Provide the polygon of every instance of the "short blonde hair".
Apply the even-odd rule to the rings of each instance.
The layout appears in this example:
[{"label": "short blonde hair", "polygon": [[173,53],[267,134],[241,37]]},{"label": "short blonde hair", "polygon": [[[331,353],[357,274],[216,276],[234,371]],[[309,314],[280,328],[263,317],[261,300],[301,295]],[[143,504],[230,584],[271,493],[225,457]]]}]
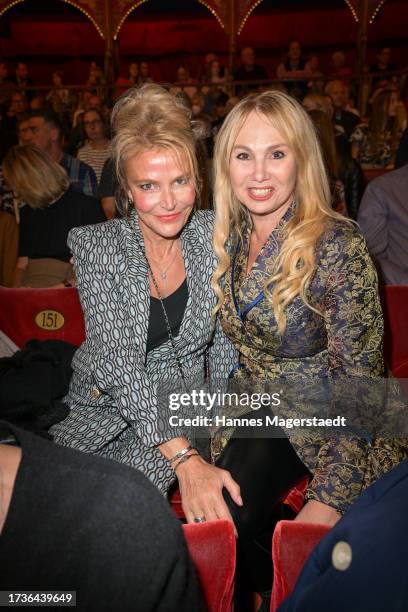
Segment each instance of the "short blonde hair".
[{"label": "short blonde hair", "polygon": [[70,182],[66,172],[59,164],[55,162],[45,153],[32,145],[16,145],[10,149],[3,161],[3,171],[6,182],[15,193],[19,200],[34,208],[44,208],[60,197],[68,189]]},{"label": "short blonde hair", "polygon": [[201,183],[196,154],[196,141],[201,135],[201,126],[191,121],[191,112],[180,98],[174,96],[162,87],[156,84],[149,83],[129,89],[116,103],[112,113],[112,128],[115,135],[112,144],[112,154],[120,188],[120,196],[123,212],[128,215],[127,181],[125,167],[127,161],[132,157],[139,155],[146,151],[157,149],[165,149],[172,152],[178,160],[181,166],[187,166],[197,194],[200,193]]},{"label": "short blonde hair", "polygon": [[315,248],[328,219],[344,219],[332,210],[329,184],[320,146],[312,122],[303,108],[295,99],[284,93],[276,91],[268,91],[244,98],[231,110],[218,134],[214,154],[216,220],[214,238],[214,248],[219,262],[213,277],[213,286],[219,299],[215,312],[221,308],[224,298],[220,282],[230,265],[230,257],[226,249],[227,240],[242,240],[242,223],[252,223],[248,211],[237,199],[232,189],[229,169],[232,150],[241,129],[250,114],[254,112],[260,115],[279,132],[293,152],[297,166],[297,177],[295,191],[296,209],[285,230],[285,236],[276,265],[265,285],[265,292],[273,307],[280,334],[284,332],[286,325],[285,307],[298,295],[311,307],[306,298],[306,291],[315,270]]}]

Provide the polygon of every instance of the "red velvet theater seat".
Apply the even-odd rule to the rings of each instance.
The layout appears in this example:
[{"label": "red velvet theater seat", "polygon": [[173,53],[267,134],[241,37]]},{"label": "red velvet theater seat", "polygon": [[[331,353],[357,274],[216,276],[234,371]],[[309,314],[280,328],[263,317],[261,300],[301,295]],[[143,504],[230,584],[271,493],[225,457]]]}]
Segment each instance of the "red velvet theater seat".
[{"label": "red velvet theater seat", "polygon": [[408,362],[408,286],[386,285],[381,288],[381,295],[385,326],[384,356],[387,364],[395,377],[403,378],[407,371],[407,367],[401,367]]},{"label": "red velvet theater seat", "polygon": [[0,330],[6,334],[17,346],[21,347],[30,339],[34,338],[40,340],[54,339],[68,342],[78,346],[83,342],[85,335],[83,315],[76,288],[52,289],[47,288],[41,289],[21,288],[15,289],[0,287]]},{"label": "red velvet theater seat", "polygon": [[209,612],[232,612],[233,608],[234,580],[236,560],[236,550],[234,530],[230,522],[223,520],[219,520],[198,524],[183,525],[189,551],[197,573]]},{"label": "red velvet theater seat", "polygon": [[316,545],[330,529],[327,525],[309,524],[292,521],[279,521],[274,531],[272,545],[272,554],[274,570],[273,587],[270,612],[275,612],[283,601],[293,589],[305,562]]}]

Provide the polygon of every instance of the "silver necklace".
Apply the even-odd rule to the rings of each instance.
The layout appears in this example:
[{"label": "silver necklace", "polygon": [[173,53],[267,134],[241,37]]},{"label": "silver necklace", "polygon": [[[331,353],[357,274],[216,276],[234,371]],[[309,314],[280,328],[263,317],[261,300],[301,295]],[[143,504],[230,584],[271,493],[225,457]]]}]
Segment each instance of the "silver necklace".
[{"label": "silver necklace", "polygon": [[154,262],[159,272],[160,277],[165,284],[167,289],[167,287],[168,273],[174,262],[178,253],[178,250],[176,249],[175,253],[171,261],[165,269],[166,270],[161,270],[157,263],[156,259],[151,258]]},{"label": "silver necklace", "polygon": [[180,358],[178,353],[173,334],[171,328],[164,302],[162,297],[156,280],[147,257],[145,257],[151,278],[157,294],[160,301],[166,325],[167,329],[168,336],[173,350],[177,365],[184,387],[186,391],[188,390]]},{"label": "silver necklace", "polygon": [[[137,237],[136,231],[132,224],[128,221],[129,224],[137,241],[139,248],[145,259],[148,269],[150,275],[158,297],[160,301],[168,335],[173,351],[177,366],[185,391],[188,391],[188,388],[177,347],[176,348],[174,337],[171,328],[164,302],[155,277],[145,251]],[[166,277],[167,280],[167,273],[175,258],[175,256],[170,264],[165,271]]]}]

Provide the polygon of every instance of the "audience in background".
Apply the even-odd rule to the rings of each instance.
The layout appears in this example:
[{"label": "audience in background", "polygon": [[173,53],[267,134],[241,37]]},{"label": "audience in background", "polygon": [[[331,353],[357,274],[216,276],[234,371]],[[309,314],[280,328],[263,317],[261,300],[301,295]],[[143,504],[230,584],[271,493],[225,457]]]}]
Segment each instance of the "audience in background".
[{"label": "audience in background", "polygon": [[152,75],[151,77],[149,65],[147,61],[143,61],[140,63],[139,76],[139,83],[142,84],[148,82],[152,82],[153,80]]},{"label": "audience in background", "polygon": [[332,54],[332,69],[331,78],[342,81],[344,85],[349,85],[349,80],[353,73],[352,69],[346,65],[346,57],[344,52],[340,51],[337,51]]},{"label": "audience in background", "polygon": [[[306,63],[299,41],[291,41],[285,58],[278,67],[278,76],[285,82],[262,85],[255,82],[268,78],[266,68],[256,63],[253,47],[242,48],[240,66],[233,73],[235,79],[254,82],[244,86],[234,86],[222,62],[213,51],[206,54],[199,81],[189,75],[188,65],[180,65],[177,70],[176,83],[171,90],[174,94],[185,95],[195,117],[210,126],[210,136],[204,141],[208,160],[203,149],[199,154],[203,157],[203,168],[207,167],[206,177],[211,175],[211,163],[214,138],[231,108],[249,91],[267,89],[288,90],[295,96],[305,92],[303,103],[307,110],[323,111],[332,118],[336,133],[337,169],[332,175],[343,183],[348,215],[355,220],[365,182],[360,162],[367,168],[387,168],[408,162],[408,132],[401,136],[406,124],[406,113],[398,97],[397,87],[384,87],[390,80],[373,78],[373,91],[368,78],[366,99],[370,99],[367,115],[360,119],[349,98],[349,86],[352,70],[346,63],[345,53],[341,50],[333,52],[331,76],[336,78],[328,82],[324,94],[321,87],[325,79],[319,69],[319,58],[314,52]],[[108,219],[116,216],[115,200],[111,177],[101,177],[103,164],[110,156],[110,135],[105,129],[112,100],[103,98],[107,93],[101,68],[93,61],[90,66],[89,87],[74,95],[63,82],[63,72],[57,68],[52,74],[52,86],[48,93],[35,94],[29,74],[29,68],[25,62],[17,62],[14,83],[10,80],[6,62],[0,59],[0,160],[13,144],[34,144],[65,168],[75,190],[88,195],[96,194],[98,180],[102,179],[100,189],[104,211]],[[126,79],[118,80],[114,96],[135,84],[151,80],[148,62],[131,61]],[[6,184],[0,167],[0,210],[14,215],[16,207],[15,196]],[[397,68],[391,61],[389,48],[383,48],[370,68],[372,72],[385,72]],[[30,90],[30,108],[35,110],[27,116],[28,102],[25,94]],[[337,209],[344,211],[343,197],[338,200],[339,189],[334,199],[342,202]],[[351,155],[351,141],[353,145],[354,159]],[[107,173],[113,174],[108,165]]]},{"label": "audience in background", "polygon": [[[240,67],[234,71],[234,79],[238,81],[260,81],[268,78],[267,71],[264,66],[257,64],[254,49],[251,47],[244,47],[241,51],[240,55],[241,63]],[[248,86],[238,86],[236,91],[241,93],[253,90],[257,88],[257,85],[253,86],[246,85]]]},{"label": "audience in background", "polygon": [[338,166],[338,175],[344,186],[346,203],[348,214],[352,219],[356,220],[361,200],[364,190],[366,182],[362,168],[358,161],[353,158],[351,154],[351,146],[347,139],[340,135],[335,138]]},{"label": "audience in background", "polygon": [[19,91],[15,91],[11,93],[9,105],[4,119],[3,120],[3,129],[15,132],[16,127],[18,119],[23,113],[27,112],[28,108],[27,100],[23,94]]},{"label": "audience in background", "polygon": [[[289,45],[287,55],[279,65],[276,73],[278,79],[285,79],[305,77],[305,79],[311,76],[310,67],[307,66],[305,60],[302,56],[302,52],[300,44],[298,41],[291,41]],[[288,93],[301,101],[307,92],[307,82],[298,80],[296,81],[285,81],[285,85]]]},{"label": "audience in background", "polygon": [[114,97],[116,98],[123,94],[126,90],[135,85],[139,84],[140,80],[139,73],[139,66],[137,62],[131,62],[128,68],[128,72],[127,77],[119,76],[115,84],[115,88]]},{"label": "audience in background", "polygon": [[182,84],[193,83],[194,81],[195,80],[190,77],[188,69],[182,64],[181,64],[177,67],[176,72],[176,77],[174,82],[177,86],[177,84]]},{"label": "audience in background", "polygon": [[29,108],[31,111],[44,110],[46,109],[46,101],[44,97],[40,95],[34,95],[31,99],[31,100],[29,104]]},{"label": "audience in background", "polygon": [[325,88],[325,92],[332,97],[334,110],[333,117],[333,121],[337,133],[343,133],[348,140],[359,122],[359,117],[354,113],[347,110],[348,98],[347,93],[347,89],[340,80],[334,80],[328,82]]},{"label": "audience in background", "polygon": [[[315,110],[319,110],[327,112],[327,96],[317,93],[308,93],[303,99],[302,103],[304,108],[308,111]],[[326,113],[331,117],[333,114]]]},{"label": "audience in background", "polygon": [[371,115],[368,122],[359,124],[353,132],[350,138],[352,145],[353,156],[365,167],[374,167],[385,168],[394,166],[397,148],[403,131],[407,127],[406,112],[404,106],[400,103],[397,91],[391,87],[378,92],[373,101]]},{"label": "audience in background", "polygon": [[[377,55],[377,59],[375,63],[371,65],[369,69],[370,73],[386,73],[391,71],[395,71],[397,67],[395,63],[391,62],[391,49],[388,47],[383,47]],[[373,78],[372,83],[372,87],[374,91],[378,86],[384,87],[388,85],[392,82],[392,77],[386,74],[383,76],[380,74]]]},{"label": "audience in background", "polygon": [[128,74],[128,81],[131,86],[139,84],[139,67],[137,62],[133,62],[129,65]]},{"label": "audience in background", "polygon": [[306,65],[305,69],[309,74],[310,81],[308,81],[307,86],[309,92],[321,94],[324,90],[324,80],[318,78],[324,76],[322,72],[319,69],[319,59],[316,54],[312,54],[309,59]]},{"label": "audience in background", "polygon": [[19,61],[16,67],[15,73],[11,80],[14,83],[21,93],[25,94],[28,100],[32,98],[34,94],[34,81],[30,78],[27,64],[25,62]]},{"label": "audience in background", "polygon": [[218,59],[213,59],[210,64],[209,67],[208,84],[220,86],[225,84],[227,80],[226,75],[226,71],[225,67],[221,65]]},{"label": "audience in background", "polygon": [[47,95],[46,98],[47,102],[51,105],[53,112],[59,113],[66,112],[72,104],[72,98],[69,89],[63,87],[63,72],[60,70],[55,70],[52,74],[53,87]]},{"label": "audience in background", "polygon": [[26,204],[20,209],[19,240],[18,258],[13,286],[45,287],[59,285],[63,286],[72,283],[73,272],[70,262],[71,255],[66,243],[68,234],[71,228],[106,220],[99,201],[74,191],[65,170],[49,155],[32,145],[17,145],[9,151],[3,162],[3,169],[5,180],[21,202]]},{"label": "audience in background", "polygon": [[50,112],[41,111],[31,113],[29,125],[31,132],[30,143],[49,155],[51,159],[60,164],[66,171],[70,180],[72,188],[76,191],[91,196],[96,195],[97,183],[96,175],[94,171],[90,166],[79,160],[64,152],[63,147],[63,138],[62,127],[58,115]]},{"label": "audience in background", "polygon": [[83,114],[83,126],[84,130],[83,139],[84,144],[78,149],[77,157],[91,167],[95,172],[98,183],[99,183],[103,167],[106,161],[110,157],[111,151],[110,141],[106,135],[106,128],[103,115],[96,109],[90,109]]},{"label": "audience in background", "polygon": [[366,239],[368,248],[379,269],[381,279],[385,284],[400,285],[408,285],[408,209],[407,204],[408,182],[408,164],[397,170],[382,175],[370,181],[365,191],[358,214],[358,221],[361,230]]},{"label": "audience in background", "polygon": [[213,52],[209,52],[204,56],[204,60],[203,65],[200,70],[199,80],[204,83],[208,83],[210,80],[211,71],[210,67],[213,61],[217,60],[218,61],[217,55]]},{"label": "audience in background", "polygon": [[334,129],[333,125],[328,115],[322,110],[311,110],[309,113],[317,133],[329,181],[332,199],[331,204],[333,209],[344,216],[348,216],[347,207],[345,197],[345,191],[343,183],[339,178],[339,173],[336,149]]}]

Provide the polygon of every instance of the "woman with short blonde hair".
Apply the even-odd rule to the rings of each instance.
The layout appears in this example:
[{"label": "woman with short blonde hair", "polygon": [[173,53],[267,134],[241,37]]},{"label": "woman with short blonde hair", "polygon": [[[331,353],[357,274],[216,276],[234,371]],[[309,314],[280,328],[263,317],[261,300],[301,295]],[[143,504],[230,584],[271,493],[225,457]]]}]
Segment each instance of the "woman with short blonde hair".
[{"label": "woman with short blonde hair", "polygon": [[3,162],[3,169],[5,180],[16,195],[20,203],[19,214],[19,254],[12,284],[16,287],[24,286],[35,287],[68,287],[74,283],[70,252],[67,246],[67,237],[71,228],[106,220],[98,200],[73,191],[70,187],[70,181],[64,169],[46,154],[32,145],[17,145],[9,150]]},{"label": "woman with short blonde hair", "polygon": [[27,203],[33,208],[45,208],[62,195],[69,188],[69,179],[64,169],[44,152],[32,145],[17,145],[9,151],[3,162],[3,170],[5,179],[21,202]]}]

